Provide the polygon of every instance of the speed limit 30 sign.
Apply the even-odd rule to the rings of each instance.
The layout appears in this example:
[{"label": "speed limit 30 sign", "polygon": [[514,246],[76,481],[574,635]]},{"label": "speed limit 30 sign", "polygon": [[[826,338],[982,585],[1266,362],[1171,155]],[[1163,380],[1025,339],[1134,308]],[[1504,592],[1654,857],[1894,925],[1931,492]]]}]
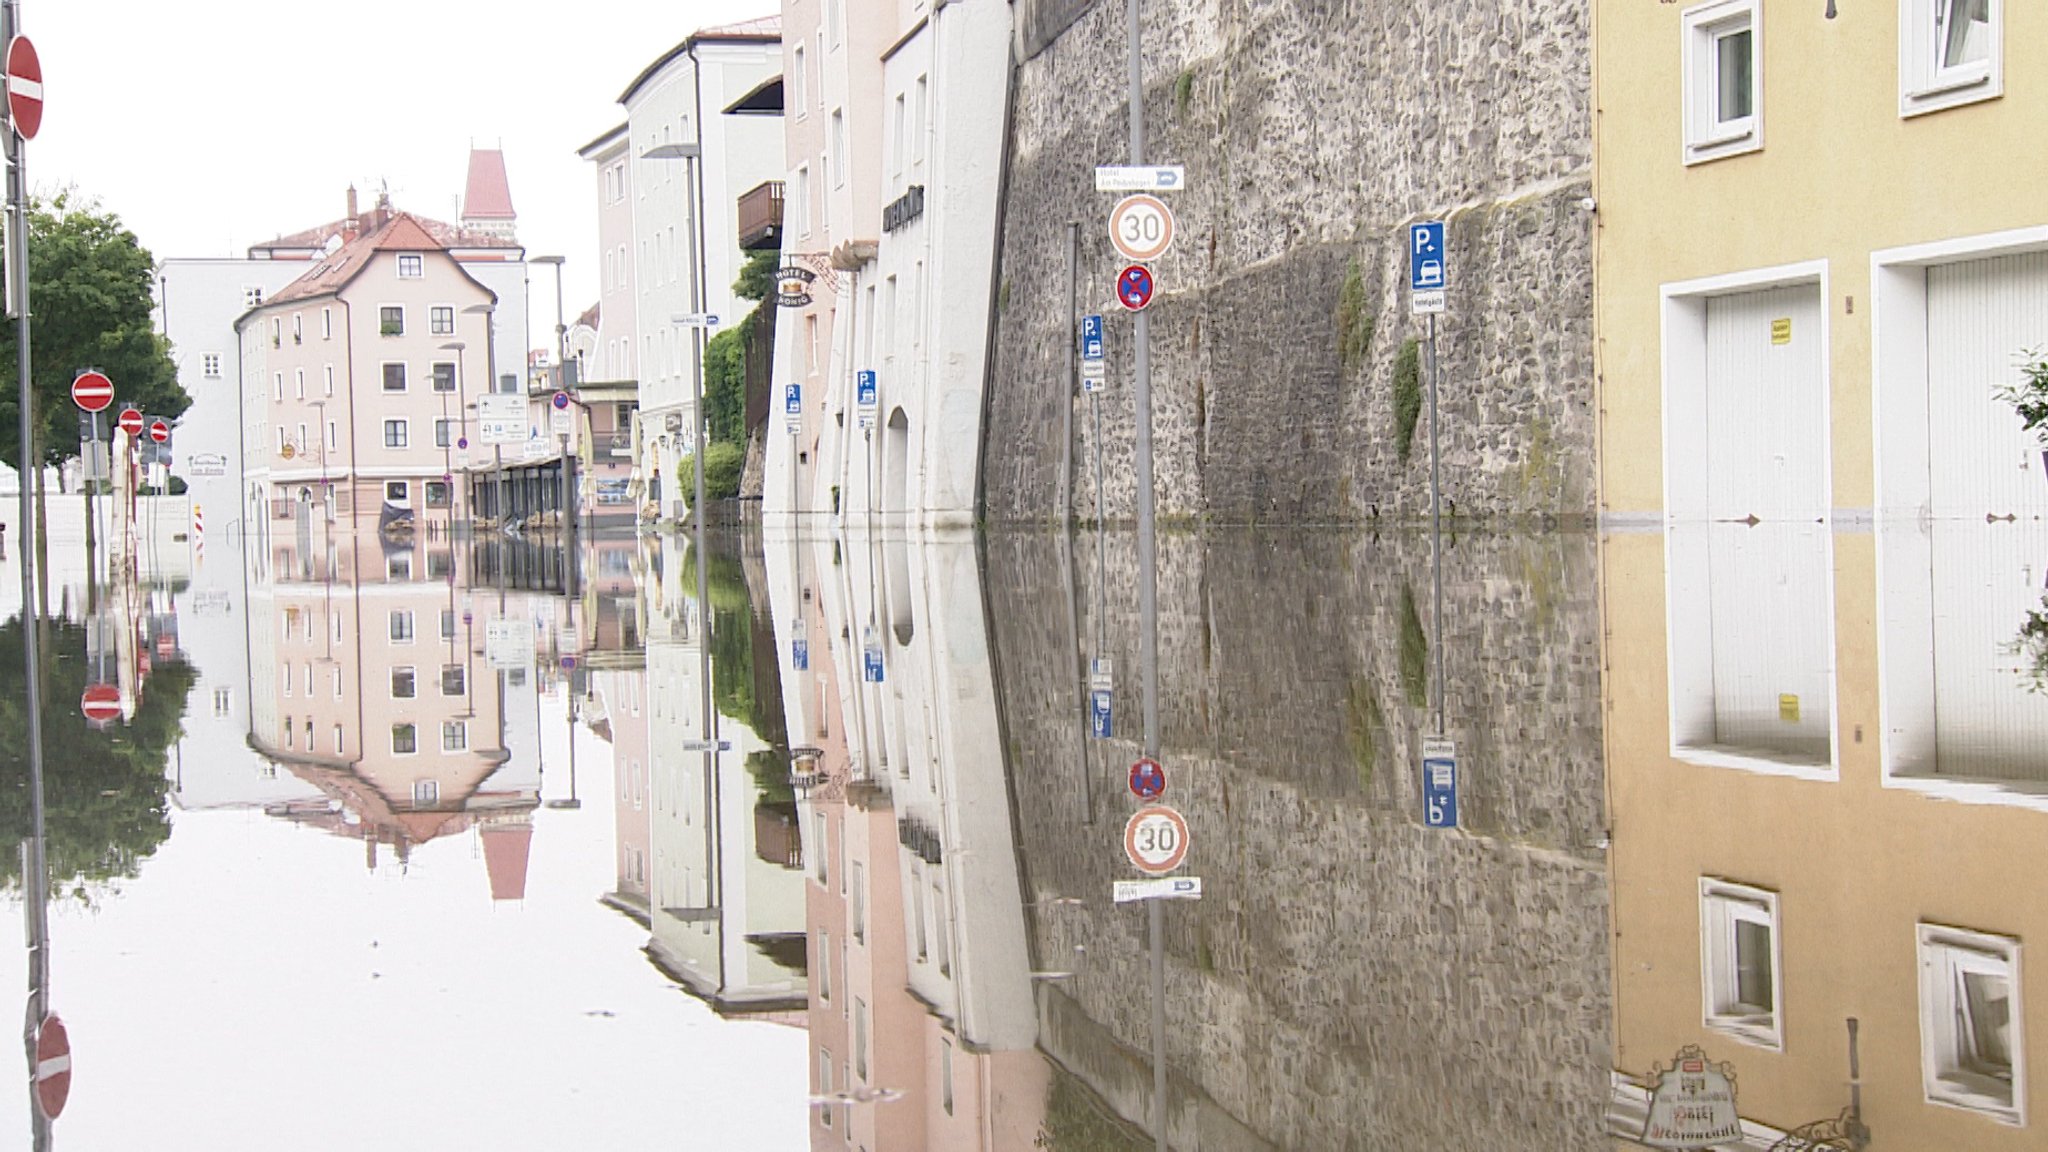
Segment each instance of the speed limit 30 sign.
[{"label": "speed limit 30 sign", "polygon": [[1140,871],[1148,875],[1163,875],[1178,869],[1186,857],[1190,838],[1186,819],[1173,808],[1161,804],[1140,809],[1129,818],[1124,833],[1124,844],[1129,861]]},{"label": "speed limit 30 sign", "polygon": [[1150,194],[1136,194],[1123,199],[1112,210],[1109,220],[1112,243],[1121,255],[1131,261],[1141,263],[1151,262],[1164,255],[1170,247],[1174,236],[1174,217],[1163,200]]}]

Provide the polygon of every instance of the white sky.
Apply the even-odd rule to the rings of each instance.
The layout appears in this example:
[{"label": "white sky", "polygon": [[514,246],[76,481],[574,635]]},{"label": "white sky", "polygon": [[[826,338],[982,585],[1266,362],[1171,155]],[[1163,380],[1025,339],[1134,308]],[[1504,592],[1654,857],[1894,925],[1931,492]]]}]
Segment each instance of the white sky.
[{"label": "white sky", "polygon": [[[574,150],[625,118],[616,98],[641,70],[696,28],[773,14],[776,0],[581,0],[573,5],[489,5],[466,0],[351,0],[343,5],[270,1],[21,0],[21,29],[37,46],[45,78],[45,116],[26,163],[31,183],[40,192],[73,185],[119,215],[157,258],[237,255],[250,243],[340,218],[351,181],[367,206],[386,183],[398,208],[453,221],[471,143],[504,148],[521,240],[530,255],[561,254],[568,318],[596,302],[596,175]],[[529,345],[551,343],[554,309],[552,271],[536,268]]]}]

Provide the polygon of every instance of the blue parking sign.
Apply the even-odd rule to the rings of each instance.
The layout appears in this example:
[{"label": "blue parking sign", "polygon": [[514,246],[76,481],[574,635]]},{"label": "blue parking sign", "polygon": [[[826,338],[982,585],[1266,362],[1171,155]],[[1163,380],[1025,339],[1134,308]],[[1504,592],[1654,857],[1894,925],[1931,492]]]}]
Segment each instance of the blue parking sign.
[{"label": "blue parking sign", "polygon": [[786,415],[796,417],[801,415],[801,386],[797,383],[790,383],[785,386],[785,407]]},{"label": "blue parking sign", "polygon": [[874,407],[877,403],[877,373],[872,370],[860,370],[857,374],[857,405],[863,407]]},{"label": "blue parking sign", "polygon": [[1114,733],[1113,712],[1113,700],[1111,691],[1106,689],[1095,689],[1090,694],[1090,721],[1092,738],[1104,740],[1112,738]]},{"label": "blue parking sign", "polygon": [[799,671],[804,671],[808,669],[808,645],[807,638],[799,636],[791,639],[791,657],[794,670]]},{"label": "blue parking sign", "polygon": [[1452,741],[1439,738],[1425,738],[1423,742],[1422,766],[1423,772],[1422,790],[1425,809],[1425,825],[1432,828],[1456,828],[1459,822],[1456,748]]},{"label": "blue parking sign", "polygon": [[1410,262],[1411,292],[1423,292],[1441,290],[1447,287],[1447,255],[1445,247],[1445,223],[1441,220],[1411,224]]},{"label": "blue parking sign", "polygon": [[1098,314],[1083,316],[1081,330],[1082,350],[1081,355],[1083,360],[1098,361],[1104,359],[1104,346],[1102,317]]}]

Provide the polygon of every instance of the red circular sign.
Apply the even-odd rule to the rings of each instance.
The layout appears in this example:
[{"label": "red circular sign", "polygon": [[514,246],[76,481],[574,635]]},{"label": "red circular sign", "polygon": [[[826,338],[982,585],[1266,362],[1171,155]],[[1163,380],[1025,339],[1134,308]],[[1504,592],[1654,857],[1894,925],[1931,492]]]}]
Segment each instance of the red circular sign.
[{"label": "red circular sign", "polygon": [[6,78],[8,110],[13,128],[26,140],[34,138],[38,131],[43,110],[43,77],[38,56],[32,43],[24,36],[15,36],[8,45],[6,60]]},{"label": "red circular sign", "polygon": [[1140,311],[1149,305],[1154,294],[1155,284],[1152,272],[1142,264],[1132,264],[1124,268],[1119,275],[1116,288],[1117,297],[1121,305],[1131,312]]},{"label": "red circular sign", "polygon": [[1162,765],[1156,760],[1146,757],[1135,762],[1129,771],[1128,782],[1130,791],[1140,799],[1148,800],[1157,799],[1166,789],[1166,778]]},{"label": "red circular sign", "polygon": [[81,711],[88,720],[107,721],[117,718],[120,714],[119,692],[117,686],[110,684],[91,684],[84,689],[80,702]]},{"label": "red circular sign", "polygon": [[36,1040],[35,1092],[39,1108],[47,1118],[54,1120],[61,1114],[67,1100],[71,1079],[71,1051],[66,1028],[57,1014],[50,1014],[43,1021]]},{"label": "red circular sign", "polygon": [[138,410],[133,408],[126,408],[118,416],[118,426],[123,432],[132,437],[140,435],[143,430],[145,423],[144,415]]},{"label": "red circular sign", "polygon": [[96,413],[109,407],[115,394],[111,380],[103,374],[96,371],[89,370],[78,374],[70,391],[75,404],[85,412]]},{"label": "red circular sign", "polygon": [[1186,856],[1189,845],[1189,831],[1185,819],[1174,808],[1155,804],[1139,810],[1130,817],[1124,833],[1124,844],[1129,861],[1141,872],[1155,876],[1168,874],[1180,867]]},{"label": "red circular sign", "polygon": [[155,442],[160,444],[166,442],[170,439],[171,431],[170,426],[162,420],[158,420],[151,423],[149,427],[150,438]]}]

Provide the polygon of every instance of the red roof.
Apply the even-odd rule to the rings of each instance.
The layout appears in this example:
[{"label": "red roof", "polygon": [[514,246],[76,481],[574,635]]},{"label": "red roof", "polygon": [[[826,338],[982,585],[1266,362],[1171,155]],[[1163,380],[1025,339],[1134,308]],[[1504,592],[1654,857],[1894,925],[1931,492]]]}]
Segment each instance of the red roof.
[{"label": "red roof", "polygon": [[628,86],[617,99],[617,103],[626,104],[643,85],[670,62],[689,51],[696,44],[708,42],[744,42],[777,43],[781,38],[781,20],[779,14],[736,23],[699,29],[647,66]]},{"label": "red roof", "polygon": [[373,230],[343,245],[317,262],[312,268],[265,301],[265,307],[311,298],[334,295],[360,274],[375,253],[396,251],[409,252],[442,252],[445,248],[434,237],[424,222],[406,213],[394,212]]},{"label": "red roof", "polygon": [[501,150],[471,148],[466,185],[462,201],[461,215],[466,220],[514,220],[515,216],[503,154]]}]

